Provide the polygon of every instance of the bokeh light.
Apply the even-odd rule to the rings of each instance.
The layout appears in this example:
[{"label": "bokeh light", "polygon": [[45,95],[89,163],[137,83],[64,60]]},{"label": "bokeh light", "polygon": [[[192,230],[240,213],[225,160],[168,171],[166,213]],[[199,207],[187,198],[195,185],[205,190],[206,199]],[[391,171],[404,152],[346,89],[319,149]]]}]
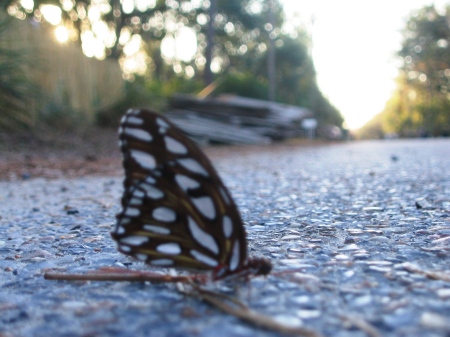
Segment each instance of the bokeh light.
[{"label": "bokeh light", "polygon": [[56,26],[57,25],[61,22],[61,16],[62,12],[60,8],[56,6],[52,5],[41,5],[40,7],[40,11],[42,14],[45,20],[51,24]]},{"label": "bokeh light", "polygon": [[70,37],[69,30],[64,26],[57,26],[55,30],[55,36],[58,42],[63,43],[69,42],[68,41]]}]

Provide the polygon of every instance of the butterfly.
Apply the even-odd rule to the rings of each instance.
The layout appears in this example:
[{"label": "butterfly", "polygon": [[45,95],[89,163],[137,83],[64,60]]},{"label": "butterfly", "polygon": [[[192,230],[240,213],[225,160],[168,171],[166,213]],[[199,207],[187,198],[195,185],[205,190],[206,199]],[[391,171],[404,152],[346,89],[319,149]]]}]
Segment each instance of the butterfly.
[{"label": "butterfly", "polygon": [[261,257],[248,257],[246,235],[242,219],[235,203],[209,160],[193,140],[166,118],[155,112],[145,109],[131,109],[122,117],[119,129],[119,145],[122,151],[125,174],[123,195],[121,201],[122,210],[117,215],[116,225],[110,236],[117,242],[118,250],[152,266],[185,268],[211,271],[214,280],[237,275],[269,275],[272,265],[268,259]]}]

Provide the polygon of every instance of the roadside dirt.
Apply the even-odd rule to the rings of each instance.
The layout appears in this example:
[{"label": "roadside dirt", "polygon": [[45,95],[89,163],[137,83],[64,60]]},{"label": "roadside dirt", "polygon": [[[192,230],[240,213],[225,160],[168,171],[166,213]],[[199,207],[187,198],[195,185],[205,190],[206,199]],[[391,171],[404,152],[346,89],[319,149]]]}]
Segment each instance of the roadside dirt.
[{"label": "roadside dirt", "polygon": [[103,129],[95,129],[77,133],[66,133],[42,132],[34,134],[0,134],[0,180],[21,180],[39,177],[51,178],[72,177],[87,175],[118,175],[122,173],[120,152],[117,145],[117,134],[115,130]]},{"label": "roadside dirt", "polygon": [[[123,175],[121,155],[118,145],[118,138],[117,131],[113,129],[92,129],[77,133],[68,133],[42,132],[31,134],[14,134],[0,133],[0,181],[24,180],[32,178],[43,177],[48,179],[77,177],[86,175],[115,176]],[[222,158],[239,153],[238,158],[243,158],[260,151],[277,153],[282,148],[290,147],[324,145],[321,141],[310,141],[303,139],[295,139],[280,143],[268,145],[204,146],[201,148],[214,163]]]}]

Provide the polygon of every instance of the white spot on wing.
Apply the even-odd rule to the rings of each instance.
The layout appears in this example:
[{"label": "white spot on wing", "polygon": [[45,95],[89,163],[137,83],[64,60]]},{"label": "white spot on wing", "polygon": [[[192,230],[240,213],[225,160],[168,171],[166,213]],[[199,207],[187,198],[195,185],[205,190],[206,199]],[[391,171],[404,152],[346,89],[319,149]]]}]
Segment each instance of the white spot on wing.
[{"label": "white spot on wing", "polygon": [[146,261],[148,256],[144,254],[136,254],[135,256],[138,260],[142,261]]},{"label": "white spot on wing", "polygon": [[157,123],[160,127],[158,131],[162,134],[165,134],[167,130],[169,127],[169,126],[165,121],[160,118],[157,118],[156,121]]},{"label": "white spot on wing", "polygon": [[217,261],[195,250],[191,250],[190,252],[191,254],[196,260],[205,264],[212,267],[216,267],[218,265]]},{"label": "white spot on wing", "polygon": [[156,180],[152,177],[147,177],[145,181],[150,184],[156,183]]},{"label": "white spot on wing", "polygon": [[180,142],[170,137],[166,136],[165,138],[164,136],[165,145],[168,151],[173,153],[176,154],[186,154],[188,151],[186,147]]},{"label": "white spot on wing", "polygon": [[150,133],[144,130],[135,128],[130,128],[128,127],[124,129],[124,133],[127,135],[132,137],[143,141],[148,142],[152,141],[153,138]]},{"label": "white spot on wing", "polygon": [[138,198],[143,198],[145,194],[144,192],[136,189],[132,191],[132,196]]},{"label": "white spot on wing", "polygon": [[149,263],[152,265],[159,266],[168,266],[173,265],[173,261],[169,259],[158,259],[157,260],[153,260]]},{"label": "white spot on wing", "polygon": [[127,236],[129,237],[120,238],[120,242],[121,244],[125,244],[133,246],[137,246],[147,242],[149,241],[149,238],[144,236]]},{"label": "white spot on wing", "polygon": [[200,228],[196,222],[188,216],[188,225],[190,230],[193,237],[197,242],[198,243],[212,252],[216,254],[220,253],[219,252],[219,248],[216,242],[213,237]]},{"label": "white spot on wing", "polygon": [[206,217],[210,219],[214,219],[216,214],[214,204],[211,198],[209,197],[200,197],[198,198],[191,198],[192,201],[198,210]]},{"label": "white spot on wing", "polygon": [[146,224],[144,224],[143,229],[157,234],[161,234],[165,235],[170,234],[170,230],[166,228],[158,226]]},{"label": "white spot on wing", "polygon": [[172,209],[165,207],[159,207],[155,209],[154,209],[152,213],[153,218],[160,221],[167,222],[173,222],[176,218],[176,214]]},{"label": "white spot on wing", "polygon": [[123,227],[119,226],[118,226],[115,231],[115,235],[116,234],[120,235],[125,233],[125,229]]},{"label": "white spot on wing", "polygon": [[154,157],[150,154],[139,150],[131,150],[131,155],[134,160],[143,168],[152,169],[156,168],[156,161]]},{"label": "white spot on wing", "polygon": [[123,245],[119,245],[118,248],[120,250],[127,253],[131,252],[131,248],[128,246]]},{"label": "white spot on wing", "polygon": [[175,177],[175,179],[178,185],[185,191],[186,191],[189,189],[194,189],[199,187],[201,185],[198,182],[184,175],[178,174]]},{"label": "white spot on wing", "polygon": [[232,253],[229,266],[231,271],[233,271],[237,269],[239,263],[240,255],[240,248],[239,241],[235,241],[232,251]]},{"label": "white spot on wing", "polygon": [[136,206],[142,205],[143,202],[141,198],[138,198],[132,197],[129,202],[129,205],[138,205]]},{"label": "white spot on wing", "polygon": [[160,190],[155,187],[144,183],[140,187],[144,190],[146,195],[151,198],[154,199],[158,199],[164,196],[164,193]]},{"label": "white spot on wing", "polygon": [[164,243],[166,244],[161,244],[156,247],[156,250],[161,253],[173,255],[177,255],[181,253],[181,249],[178,243]]},{"label": "white spot on wing", "polygon": [[223,199],[227,205],[231,205],[229,204],[231,203],[229,197],[223,188],[219,188],[219,191]]},{"label": "white spot on wing", "polygon": [[140,210],[136,208],[133,208],[129,207],[127,208],[126,209],[124,215],[131,217],[139,216],[140,214]]},{"label": "white spot on wing", "polygon": [[120,224],[118,225],[122,225],[122,226],[127,224],[130,223],[131,220],[128,218],[121,218],[118,223]]},{"label": "white spot on wing", "polygon": [[184,159],[182,159],[178,160],[179,164],[181,165],[190,171],[195,173],[205,175],[203,176],[208,176],[208,172],[196,161],[194,159],[186,158]]},{"label": "white spot on wing", "polygon": [[169,124],[162,119],[161,118],[157,118],[156,121],[157,125],[162,127],[169,128]]},{"label": "white spot on wing", "polygon": [[226,238],[230,238],[232,234],[233,227],[232,226],[232,222],[230,218],[231,217],[225,216],[223,218],[223,222],[222,224],[223,228],[223,232]]},{"label": "white spot on wing", "polygon": [[139,117],[129,116],[126,120],[126,124],[135,125],[142,125],[144,121],[140,118]]}]

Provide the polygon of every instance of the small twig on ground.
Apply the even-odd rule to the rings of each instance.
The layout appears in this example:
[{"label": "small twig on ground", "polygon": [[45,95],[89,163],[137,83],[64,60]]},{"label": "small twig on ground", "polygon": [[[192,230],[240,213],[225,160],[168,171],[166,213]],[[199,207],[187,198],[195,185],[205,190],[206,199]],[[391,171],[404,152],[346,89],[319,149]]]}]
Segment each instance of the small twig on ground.
[{"label": "small twig on ground", "polygon": [[[227,313],[257,326],[284,334],[307,337],[321,337],[322,335],[310,329],[299,327],[293,327],[285,325],[269,317],[252,310],[236,298],[198,287],[193,287],[192,290],[183,292],[184,294],[197,297]],[[231,303],[235,303],[234,307]]]},{"label": "small twig on ground", "polygon": [[406,262],[401,265],[407,271],[423,275],[431,279],[437,280],[441,280],[446,282],[450,282],[450,274],[440,271],[429,271],[420,269],[420,267],[416,265],[409,262]]},{"label": "small twig on ground", "polygon": [[365,332],[368,336],[373,337],[381,337],[381,335],[377,329],[372,325],[368,322],[360,317],[345,315],[340,315],[340,319],[347,321],[352,324],[352,325]]},{"label": "small twig on ground", "polygon": [[[235,297],[205,289],[197,285],[200,283],[205,283],[205,275],[200,274],[196,275],[183,275],[163,274],[151,272],[146,272],[116,268],[103,268],[94,272],[86,274],[69,274],[48,272],[44,274],[44,278],[50,280],[83,281],[122,281],[137,282],[176,283],[178,291],[183,294],[199,298],[223,311],[257,326],[285,334],[306,337],[321,337],[322,335],[314,331],[300,327],[291,327],[278,322],[272,318],[253,311],[242,302]],[[184,284],[188,285],[186,288]]]}]

